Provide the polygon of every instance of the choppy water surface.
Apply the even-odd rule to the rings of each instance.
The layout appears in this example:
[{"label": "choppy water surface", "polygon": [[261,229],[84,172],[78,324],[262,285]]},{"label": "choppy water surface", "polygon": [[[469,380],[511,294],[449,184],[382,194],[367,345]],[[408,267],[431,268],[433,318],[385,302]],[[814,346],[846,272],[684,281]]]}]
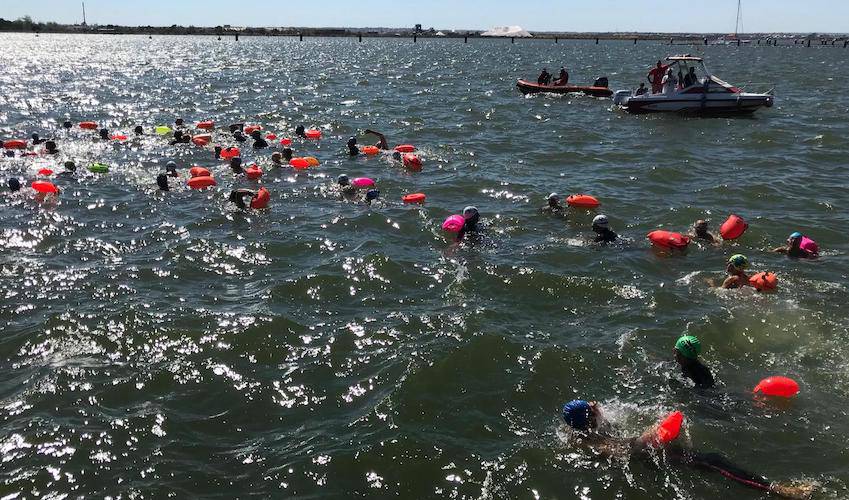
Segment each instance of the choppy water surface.
[{"label": "choppy water surface", "polygon": [[[685,442],[701,450],[717,451],[769,478],[817,480],[826,499],[846,497],[849,376],[847,337],[847,104],[844,91],[848,51],[829,47],[711,47],[703,50],[713,71],[730,82],[777,89],[778,105],[747,120],[628,116],[609,109],[609,101],[578,97],[521,97],[513,79],[567,63],[576,82],[608,74],[613,88],[634,87],[650,64],[671,49],[660,44],[419,40],[330,40],[174,38],[3,35],[0,105],[0,137],[56,136],[60,157],[2,158],[2,176],[34,177],[36,170],[69,159],[112,164],[111,174],[58,178],[60,200],[40,203],[30,193],[2,194],[0,339],[1,493],[22,497],[117,496],[495,498],[759,498],[763,495],[711,474],[639,460],[607,461],[572,445],[558,414],[561,403],[578,396],[601,401],[623,434],[634,434],[674,407],[688,416]],[[99,143],[81,130],[61,131],[62,119],[97,121],[116,131],[171,122],[176,118],[256,122],[285,136],[299,123],[325,130],[319,144],[296,143],[296,152],[318,156],[323,165],[305,173],[270,168],[269,152],[245,154],[267,168],[262,183],[273,192],[269,211],[238,212],[224,199],[232,187],[254,187],[194,145],[172,146],[155,136],[124,143]],[[696,218],[711,218],[715,227],[732,211],[748,218],[752,228],[738,244],[693,249],[672,258],[650,250],[644,234],[658,227],[684,231]],[[566,222],[537,213],[549,191],[594,193],[625,242],[605,249],[588,245],[591,213],[573,211]],[[426,163],[422,173],[409,173],[380,157],[348,159],[343,140],[369,127],[385,132],[392,143],[416,143]],[[722,275],[723,263],[731,253],[747,253],[755,268],[778,272],[782,288],[773,295],[708,289],[704,280]],[[683,331],[699,336],[720,388],[700,395],[678,383],[671,348]],[[215,190],[156,192],[154,178],[168,159],[210,167],[220,182]],[[483,245],[456,247],[441,235],[440,221],[469,203],[478,206],[488,227]],[[384,202],[370,207],[339,201],[327,188],[340,173],[377,178]],[[781,373],[799,380],[803,392],[786,406],[753,401],[748,392],[760,377]],[[765,251],[798,229],[815,238],[825,252],[819,261],[799,263]],[[415,190],[429,194],[426,207],[403,206],[399,197]]]}]

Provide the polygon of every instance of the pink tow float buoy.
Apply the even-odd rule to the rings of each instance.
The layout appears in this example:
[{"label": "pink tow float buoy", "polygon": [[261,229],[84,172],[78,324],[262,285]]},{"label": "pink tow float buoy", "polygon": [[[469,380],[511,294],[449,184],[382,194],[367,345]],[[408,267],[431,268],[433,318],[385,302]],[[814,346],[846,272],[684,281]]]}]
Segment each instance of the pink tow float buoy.
[{"label": "pink tow float buoy", "polygon": [[445,219],[442,225],[442,230],[452,233],[457,233],[461,231],[465,224],[465,218],[461,215],[451,215]]},{"label": "pink tow float buoy", "polygon": [[799,393],[799,386],[797,382],[787,377],[781,376],[772,376],[762,380],[753,388],[753,393],[761,392],[765,395],[770,396],[783,397],[788,398],[794,396]]},{"label": "pink tow float buoy", "polygon": [[375,187],[375,182],[372,178],[361,177],[360,178],[356,178],[351,181],[352,185],[358,188]]},{"label": "pink tow float buoy", "polygon": [[52,183],[47,181],[33,181],[30,186],[37,192],[46,194],[53,193],[58,193],[59,189]]},{"label": "pink tow float buoy", "polygon": [[818,245],[815,241],[811,239],[806,236],[802,236],[800,244],[800,249],[804,250],[813,255],[818,256]]}]

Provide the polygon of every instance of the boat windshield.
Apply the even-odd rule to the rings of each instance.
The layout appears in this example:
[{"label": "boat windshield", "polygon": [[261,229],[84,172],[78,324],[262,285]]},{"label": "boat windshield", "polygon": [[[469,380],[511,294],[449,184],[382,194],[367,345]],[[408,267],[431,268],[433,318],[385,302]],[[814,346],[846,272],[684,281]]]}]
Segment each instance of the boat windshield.
[{"label": "boat windshield", "polygon": [[707,76],[701,64],[697,61],[677,60],[672,70],[675,72],[679,82],[679,88],[687,88],[694,85],[702,85]]}]

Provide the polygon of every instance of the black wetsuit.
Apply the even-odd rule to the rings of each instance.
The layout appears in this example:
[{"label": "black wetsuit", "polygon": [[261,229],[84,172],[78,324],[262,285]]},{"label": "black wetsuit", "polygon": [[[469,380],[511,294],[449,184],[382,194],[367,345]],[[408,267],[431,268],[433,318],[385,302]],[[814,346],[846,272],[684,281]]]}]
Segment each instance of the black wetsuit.
[{"label": "black wetsuit", "polygon": [[264,148],[268,147],[268,142],[264,139],[260,137],[261,138],[258,138],[254,139],[253,147],[257,149]]},{"label": "black wetsuit", "polygon": [[739,467],[723,456],[717,453],[703,453],[676,447],[670,447],[666,449],[666,454],[669,459],[685,465],[689,465],[701,469],[708,470],[720,473],[725,477],[750,487],[763,490],[768,492],[770,485],[770,481],[764,477],[745,470]]},{"label": "black wetsuit", "polygon": [[617,238],[617,234],[608,228],[605,228],[594,237],[594,242],[599,243],[607,243],[614,242]]},{"label": "black wetsuit", "polygon": [[698,388],[709,388],[714,386],[715,382],[710,370],[698,360],[693,360],[682,366],[682,372],[684,376],[692,380]]}]

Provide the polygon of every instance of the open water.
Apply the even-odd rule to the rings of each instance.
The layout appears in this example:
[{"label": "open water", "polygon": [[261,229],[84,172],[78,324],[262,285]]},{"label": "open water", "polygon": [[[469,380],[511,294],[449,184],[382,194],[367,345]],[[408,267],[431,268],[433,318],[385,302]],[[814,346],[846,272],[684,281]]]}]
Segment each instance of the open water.
[{"label": "open water", "polygon": [[[849,344],[847,142],[846,51],[835,47],[671,47],[659,43],[447,40],[241,39],[4,34],[0,38],[0,138],[23,138],[34,132],[59,140],[60,155],[0,159],[1,176],[31,180],[44,165],[60,171],[63,160],[109,163],[112,172],[53,178],[62,191],[58,199],[38,201],[31,190],[0,195],[0,492],[7,498],[121,497],[474,498],[763,498],[763,494],[713,474],[654,460],[608,460],[575,445],[560,418],[561,403],[579,397],[600,401],[619,435],[634,435],[673,408],[685,413],[684,445],[722,453],[738,464],[776,480],[816,481],[819,498],[846,498],[849,479]],[[673,50],[703,54],[717,76],[756,91],[776,87],[776,106],[743,119],[698,119],[675,116],[633,117],[611,109],[609,99],[519,95],[514,80],[568,64],[573,82],[586,83],[606,74],[613,88],[634,88],[655,61]],[[125,142],[97,142],[88,131],[60,129],[63,119],[94,120],[114,131],[172,123],[175,118],[255,123],[284,137],[299,123],[324,130],[321,142],[294,142],[296,154],[317,156],[322,165],[302,173],[270,167],[270,151],[243,153],[267,170],[260,182],[273,193],[269,210],[241,212],[225,201],[230,189],[259,185],[234,175],[207,150],[191,145],[172,146],[154,134]],[[710,218],[714,232],[732,211],[748,219],[751,228],[739,241],[671,256],[652,250],[644,235],[655,228],[685,231],[696,218]],[[597,212],[572,210],[566,221],[537,213],[550,191],[595,194],[623,242],[604,248],[591,245],[590,221]],[[343,143],[369,126],[388,135],[390,144],[415,143],[425,162],[422,172],[408,172],[384,157],[346,157]],[[724,261],[733,253],[746,253],[754,270],[773,270],[781,282],[776,294],[714,290],[705,281],[723,276]],[[698,393],[680,381],[671,346],[683,332],[698,336],[719,387]],[[170,193],[157,192],[154,179],[169,158],[178,161],[184,178],[191,164],[211,168],[220,184],[210,191],[188,191],[179,180]],[[487,225],[480,245],[454,245],[441,233],[440,221],[472,203]],[[376,178],[383,201],[370,206],[339,201],[330,186],[341,173]],[[802,393],[784,403],[752,398],[751,389],[762,378],[776,373],[797,379]],[[823,255],[816,261],[795,261],[768,251],[797,229],[817,240]],[[420,190],[429,196],[425,206],[402,205],[400,195]],[[215,141],[230,144],[220,129]]]}]

